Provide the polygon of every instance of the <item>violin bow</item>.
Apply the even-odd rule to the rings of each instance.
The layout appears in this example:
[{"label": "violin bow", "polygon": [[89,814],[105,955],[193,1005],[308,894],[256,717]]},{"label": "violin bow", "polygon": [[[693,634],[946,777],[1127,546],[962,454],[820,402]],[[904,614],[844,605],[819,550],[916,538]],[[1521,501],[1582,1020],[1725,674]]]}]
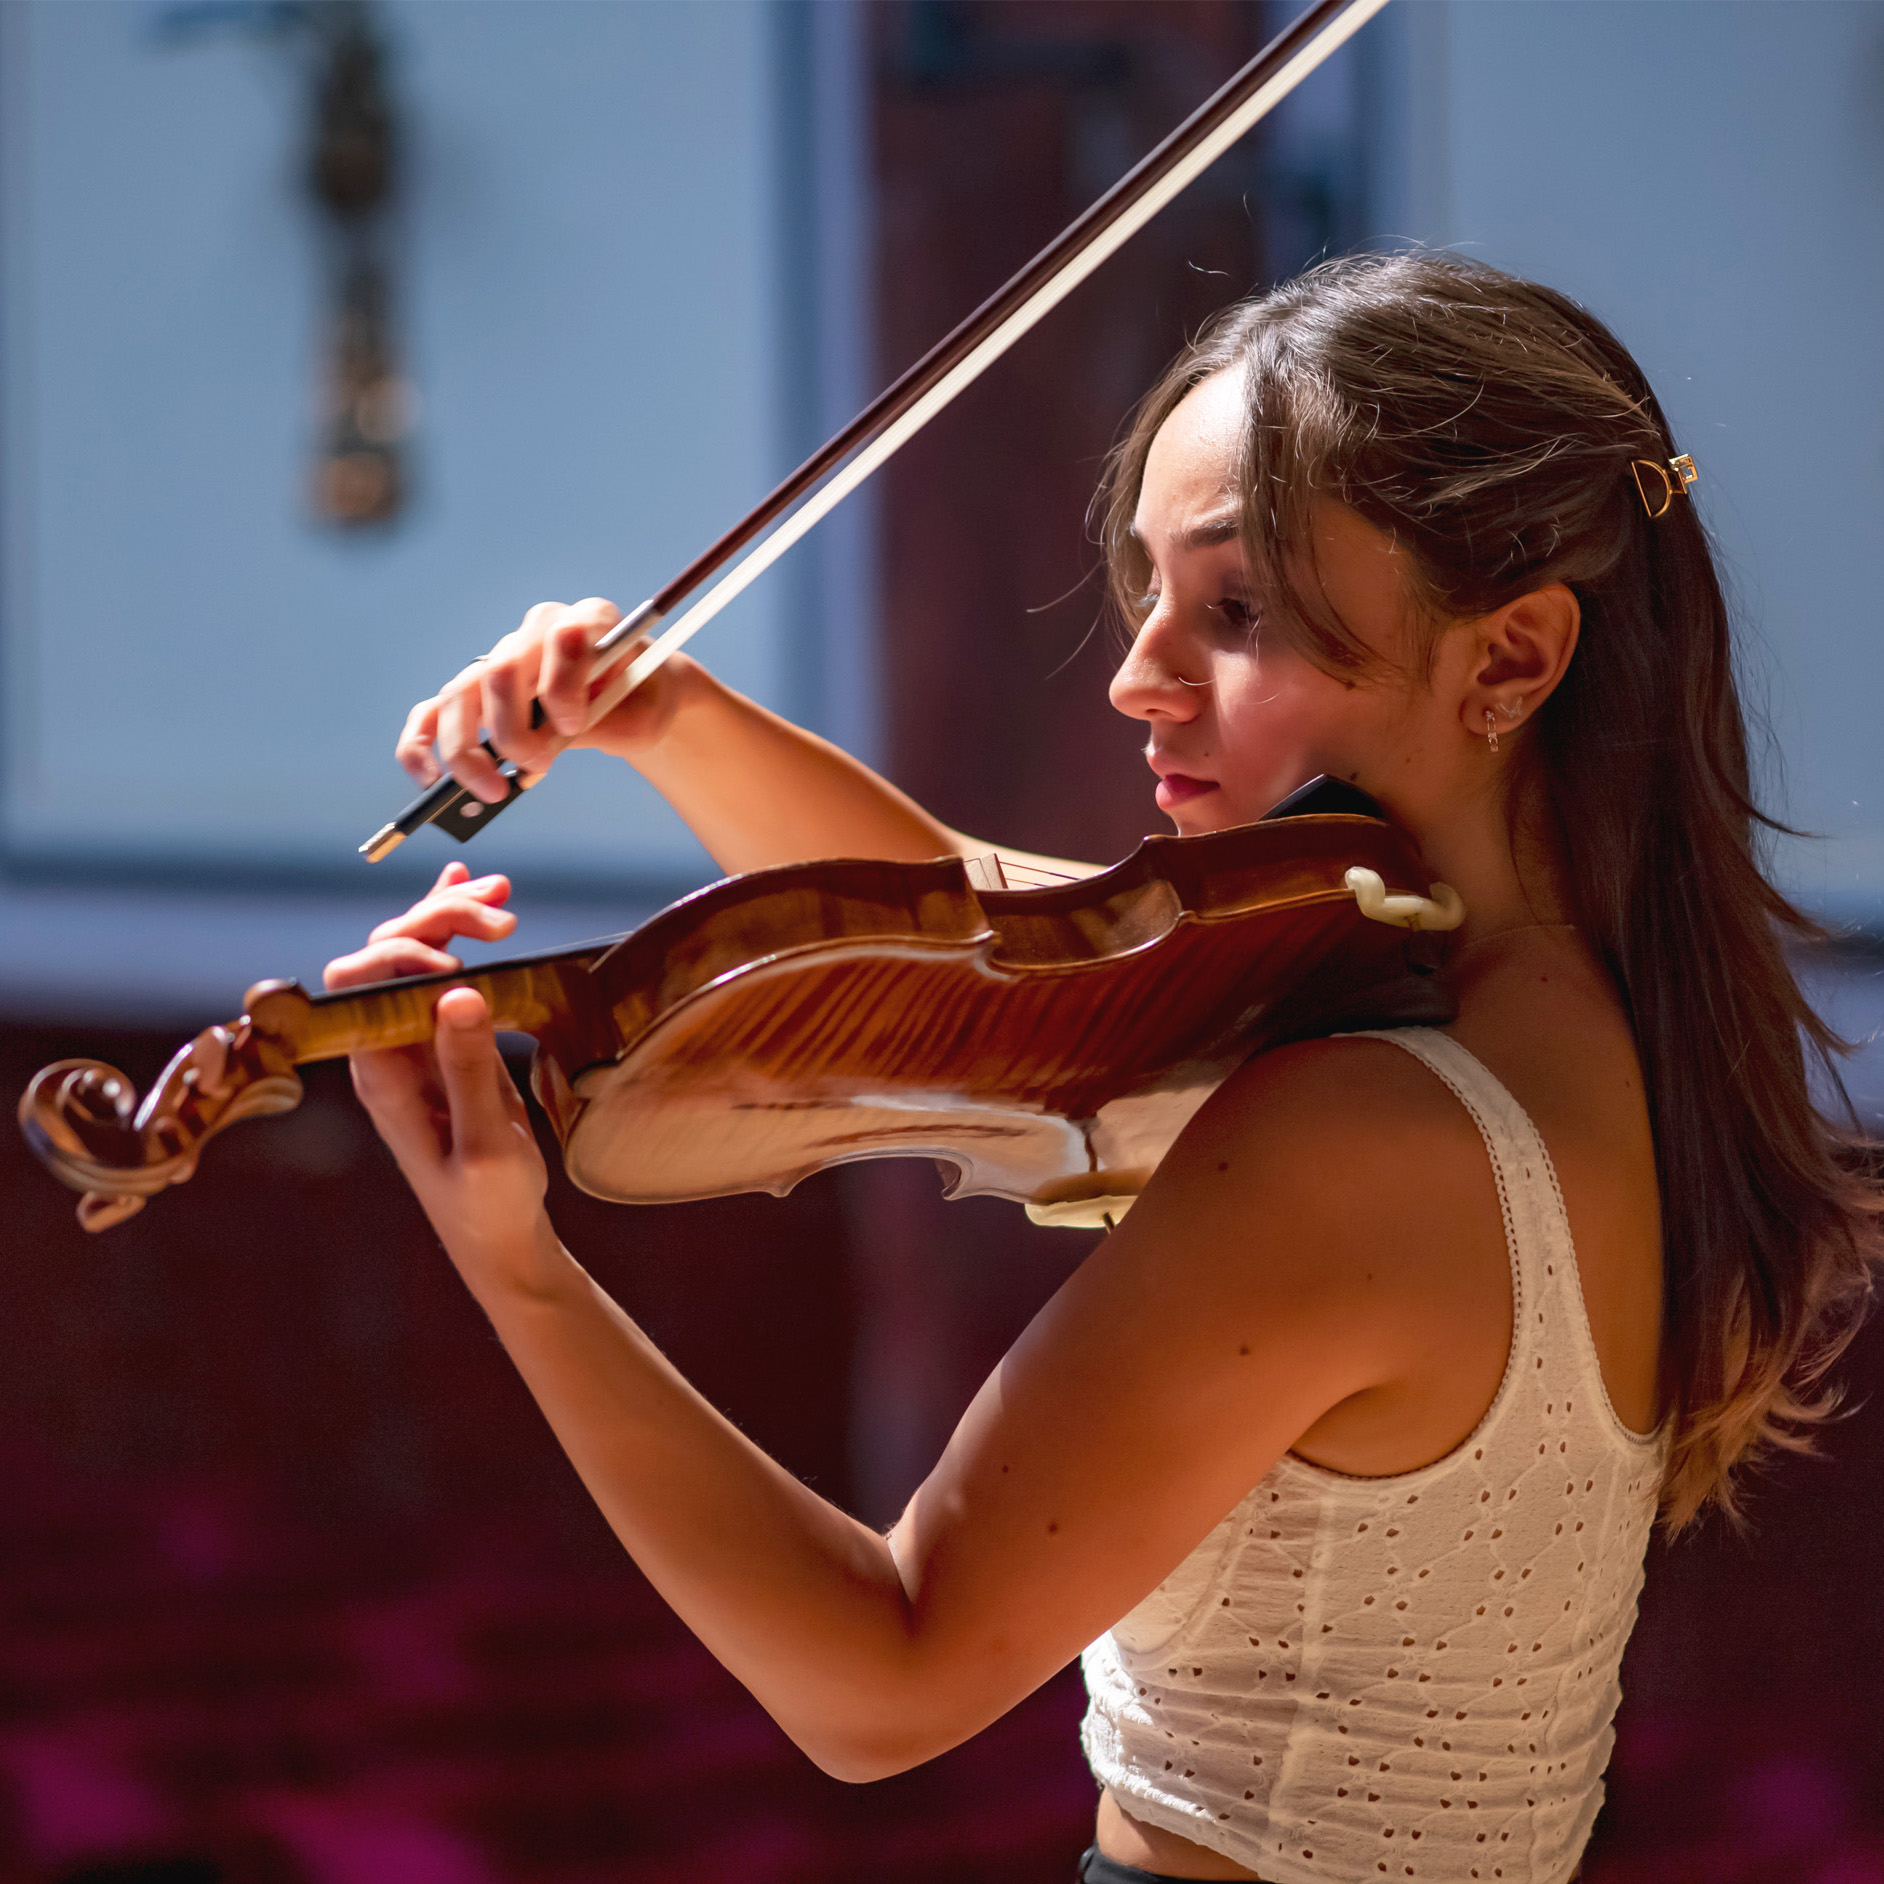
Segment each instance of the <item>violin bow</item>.
[{"label": "violin bow", "polygon": [[[599,662],[649,632],[692,592],[762,536],[756,547],[592,696],[591,720],[609,712],[874,472],[976,378],[1387,4],[1387,0],[1318,0],[1038,255],[686,568],[601,637],[593,652]],[[508,765],[506,799],[487,805],[447,775],[359,847],[368,862],[379,862],[427,822],[465,842],[534,782]],[[532,724],[544,722],[537,702]]]}]

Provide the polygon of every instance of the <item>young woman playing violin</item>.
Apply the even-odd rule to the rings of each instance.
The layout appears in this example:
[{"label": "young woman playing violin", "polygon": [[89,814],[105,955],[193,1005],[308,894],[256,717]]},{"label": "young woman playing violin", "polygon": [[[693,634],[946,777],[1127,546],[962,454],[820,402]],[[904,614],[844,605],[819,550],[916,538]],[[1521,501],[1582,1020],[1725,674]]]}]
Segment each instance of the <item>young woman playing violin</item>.
[{"label": "young woman playing violin", "polygon": [[[1592,317],[1550,290],[1433,255],[1341,262],[1222,316],[1150,392],[1110,467],[1103,515],[1114,602],[1133,632],[1111,699],[1144,727],[1158,805],[1185,836],[1241,825],[1320,772],[1372,793],[1464,900],[1454,1025],[1298,1043],[1245,1063],[1182,1134],[1136,1205],[1015,1342],[888,1536],[867,1529],[782,1472],[694,1392],[564,1249],[544,1213],[545,1168],[474,991],[443,997],[435,1047],[356,1058],[356,1086],[458,1266],[626,1548],[684,1619],[821,1767],[856,1781],[902,1770],[971,1736],[1083,1650],[1091,1699],[1084,1744],[1103,1791],[1085,1879],[1566,1880],[1593,1823],[1650,1527],[1732,1503],[1735,1467],[1810,1433],[1818,1378],[1850,1334],[1880,1241],[1861,1145],[1813,1110],[1806,1065],[1835,1048],[1790,975],[1781,937],[1810,929],[1761,875],[1724,604],[1673,438],[1634,360]],[[815,857],[982,852],[862,766],[677,659],[597,726],[583,726],[592,646],[617,611],[546,604],[410,718],[399,749],[410,771],[502,795],[479,735],[532,770],[570,743],[613,751],[655,782],[729,872]],[[429,896],[328,971],[331,986],[454,967],[450,939],[507,935],[506,884],[451,865]]]}]

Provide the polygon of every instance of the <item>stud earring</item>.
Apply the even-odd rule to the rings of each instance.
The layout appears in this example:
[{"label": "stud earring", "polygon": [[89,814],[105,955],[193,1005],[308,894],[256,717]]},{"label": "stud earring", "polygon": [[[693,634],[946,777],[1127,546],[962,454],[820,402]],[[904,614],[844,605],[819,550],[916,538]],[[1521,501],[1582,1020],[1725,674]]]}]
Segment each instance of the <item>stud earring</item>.
[{"label": "stud earring", "polygon": [[1509,702],[1501,703],[1501,710],[1509,720],[1516,722],[1521,716],[1524,709],[1524,703],[1521,695]]},{"label": "stud earring", "polygon": [[1495,755],[1499,750],[1498,736],[1495,718],[1489,707],[1484,712],[1489,752]]}]

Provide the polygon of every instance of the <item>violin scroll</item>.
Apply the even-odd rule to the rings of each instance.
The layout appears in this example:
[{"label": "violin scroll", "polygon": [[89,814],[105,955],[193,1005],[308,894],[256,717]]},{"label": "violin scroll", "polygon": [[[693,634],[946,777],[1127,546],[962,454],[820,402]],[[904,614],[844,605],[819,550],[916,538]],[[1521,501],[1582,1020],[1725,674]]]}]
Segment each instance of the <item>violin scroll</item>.
[{"label": "violin scroll", "polygon": [[147,1198],[192,1176],[204,1142],[241,1119],[284,1112],[298,1104],[303,1092],[291,1049],[246,1018],[236,1023],[209,1027],[175,1055],[140,1103],[131,1080],[108,1064],[86,1060],[59,1061],[39,1071],[19,1103],[21,1130],[37,1155],[62,1182],[82,1193],[77,1215],[83,1229],[100,1232],[136,1214]]}]

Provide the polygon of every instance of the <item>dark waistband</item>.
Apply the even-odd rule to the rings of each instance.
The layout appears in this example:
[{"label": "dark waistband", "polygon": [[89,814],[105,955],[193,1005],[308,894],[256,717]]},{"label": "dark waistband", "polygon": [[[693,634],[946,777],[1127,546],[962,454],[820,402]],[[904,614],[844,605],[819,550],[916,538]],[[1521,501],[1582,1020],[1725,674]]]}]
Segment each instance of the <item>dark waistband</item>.
[{"label": "dark waistband", "polygon": [[1078,1884],[1197,1884],[1197,1880],[1185,1880],[1109,1860],[1094,1845],[1083,1854],[1077,1875]]}]

